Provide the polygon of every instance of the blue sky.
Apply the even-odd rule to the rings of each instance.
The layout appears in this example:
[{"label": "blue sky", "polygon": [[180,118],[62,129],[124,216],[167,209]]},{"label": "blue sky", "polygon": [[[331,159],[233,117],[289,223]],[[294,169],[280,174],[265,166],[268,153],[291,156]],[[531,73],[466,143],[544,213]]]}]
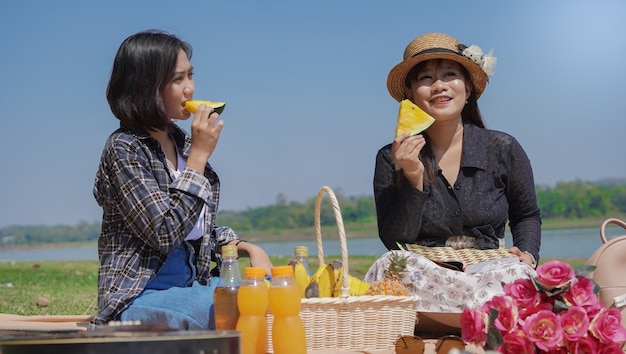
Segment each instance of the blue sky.
[{"label": "blue sky", "polygon": [[24,1],[0,2],[0,69],[2,80],[0,98],[2,169],[0,176],[0,227],[16,224],[73,224],[100,220],[100,210],[92,197],[92,184],[105,138],[119,125],[106,104],[105,91],[115,51],[126,36],[151,27],[173,32],[193,45],[196,86],[195,98],[227,102],[221,139],[211,161],[222,180],[221,210],[240,210],[274,203],[279,193],[292,202],[314,197],[325,184],[348,196],[371,195],[376,150],[393,139],[398,106],[385,89],[388,71],[401,60],[405,44],[426,31],[452,34],[465,44],[478,44],[485,52],[492,48],[498,60],[496,71],[479,102],[487,127],[511,133],[522,143],[532,162],[537,184],[552,185],[562,181],[626,178],[625,149],[626,113],[626,2],[622,1],[359,1],[355,0],[283,1]]}]

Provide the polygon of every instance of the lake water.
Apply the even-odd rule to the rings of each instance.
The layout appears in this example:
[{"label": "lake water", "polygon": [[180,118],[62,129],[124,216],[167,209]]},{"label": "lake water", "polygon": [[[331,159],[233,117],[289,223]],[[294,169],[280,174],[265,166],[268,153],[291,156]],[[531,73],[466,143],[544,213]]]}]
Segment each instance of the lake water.
[{"label": "lake water", "polygon": [[[601,244],[598,227],[577,229],[547,230],[542,232],[541,258],[588,258]],[[97,247],[76,247],[74,248],[30,249],[20,250],[0,250],[0,261],[34,261],[57,260],[97,260]],[[311,257],[317,257],[317,245],[315,241],[303,241],[289,242],[283,241],[279,242],[264,242],[259,244],[271,256],[292,255],[294,247],[298,245],[308,246]],[[348,239],[347,246],[349,255],[364,255],[377,256],[383,254],[386,250],[378,238],[367,238],[365,239]],[[340,256],[340,244],[338,240],[323,240],[324,256]],[[607,229],[608,238],[624,234],[624,229],[612,226]],[[509,233],[505,237],[507,246],[512,245],[512,240]]]}]

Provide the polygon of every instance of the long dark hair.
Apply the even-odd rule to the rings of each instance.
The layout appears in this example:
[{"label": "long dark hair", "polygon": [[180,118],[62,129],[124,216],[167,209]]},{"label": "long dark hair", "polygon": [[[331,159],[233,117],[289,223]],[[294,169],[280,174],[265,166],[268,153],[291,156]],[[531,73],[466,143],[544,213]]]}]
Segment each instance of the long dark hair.
[{"label": "long dark hair", "polygon": [[166,131],[172,124],[166,113],[162,100],[162,89],[164,85],[174,74],[178,53],[182,49],[191,60],[192,46],[173,35],[159,30],[148,30],[130,36],[122,42],[115,57],[111,74],[106,93],[107,100],[114,116],[118,118],[123,126],[134,132],[140,132],[158,129]]},{"label": "long dark hair", "polygon": [[[438,171],[435,157],[430,144],[427,132],[425,133],[426,144],[420,153],[420,159],[424,165],[425,169],[424,176],[424,181],[425,185],[429,185],[435,182]],[[472,92],[468,98],[466,103],[462,111],[462,120],[464,124],[472,124],[481,128],[486,128],[480,112],[472,84]],[[427,60],[419,63],[410,70],[405,80],[405,86],[410,89],[412,80],[415,80],[419,72],[423,69],[427,62]],[[465,80],[471,83],[471,77],[463,65],[459,65],[462,69]]]}]

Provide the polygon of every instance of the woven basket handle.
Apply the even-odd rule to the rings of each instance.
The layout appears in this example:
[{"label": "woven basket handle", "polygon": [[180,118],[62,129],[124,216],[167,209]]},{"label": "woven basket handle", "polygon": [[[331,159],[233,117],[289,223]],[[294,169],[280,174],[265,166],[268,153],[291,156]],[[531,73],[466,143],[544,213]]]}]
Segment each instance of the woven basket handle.
[{"label": "woven basket handle", "polygon": [[601,226],[600,231],[600,235],[603,242],[603,243],[607,243],[607,239],[605,230],[608,225],[611,224],[615,224],[622,227],[622,228],[626,229],[626,222],[623,221],[619,219],[613,218],[609,218],[604,221]]},{"label": "woven basket handle", "polygon": [[346,237],[344,227],[343,220],[337,199],[331,188],[325,186],[322,187],[317,196],[315,206],[315,228],[318,254],[319,266],[325,264],[321,231],[320,215],[321,213],[321,202],[324,194],[327,193],[331,202],[333,209],[338,229],[343,267],[342,268],[342,273],[343,282],[341,290],[341,297],[349,297],[349,275],[348,255]]}]

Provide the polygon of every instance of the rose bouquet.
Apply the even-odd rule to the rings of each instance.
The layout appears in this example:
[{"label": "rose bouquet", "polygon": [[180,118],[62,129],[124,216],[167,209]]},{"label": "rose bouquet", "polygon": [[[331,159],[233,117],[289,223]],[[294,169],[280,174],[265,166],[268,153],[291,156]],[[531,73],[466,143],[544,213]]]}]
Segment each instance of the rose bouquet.
[{"label": "rose bouquet", "polygon": [[615,308],[606,309],[597,297],[598,288],[592,280],[575,272],[568,263],[557,261],[549,261],[537,268],[536,276],[529,279],[519,279],[512,283],[504,285],[504,295],[495,296],[484,304],[481,308],[473,309],[466,308],[461,315],[461,330],[463,340],[504,354],[545,352],[550,353],[624,353],[621,348],[622,343],[626,341],[626,330],[621,323],[621,312]]}]

